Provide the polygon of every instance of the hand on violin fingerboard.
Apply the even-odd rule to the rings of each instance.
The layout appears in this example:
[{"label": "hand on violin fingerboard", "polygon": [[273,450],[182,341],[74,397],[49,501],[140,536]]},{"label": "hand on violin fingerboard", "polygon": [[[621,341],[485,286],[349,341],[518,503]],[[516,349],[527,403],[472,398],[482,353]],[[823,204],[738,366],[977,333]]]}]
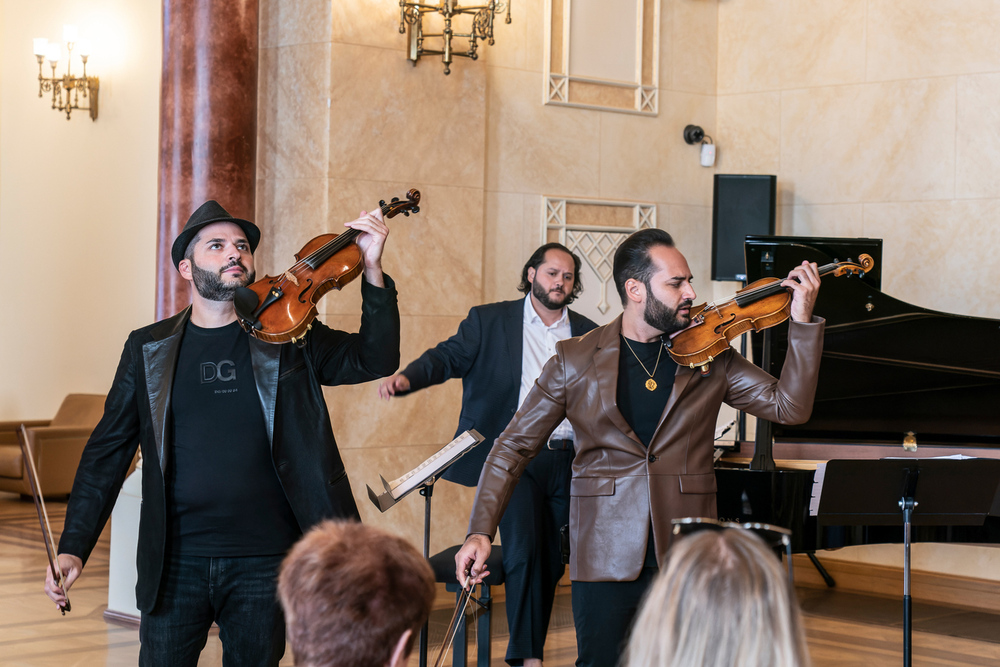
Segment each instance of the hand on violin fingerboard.
[{"label": "hand on violin fingerboard", "polygon": [[804,261],[801,265],[791,270],[788,276],[781,284],[791,290],[793,294],[790,310],[790,316],[793,321],[804,323],[811,322],[814,307],[820,286],[821,280],[818,270],[817,264]]},{"label": "hand on violin fingerboard", "polygon": [[365,279],[370,284],[377,287],[384,287],[384,283],[381,262],[385,242],[389,231],[380,210],[376,209],[370,212],[362,211],[358,219],[345,223],[345,226],[362,232],[355,241],[362,253]]}]

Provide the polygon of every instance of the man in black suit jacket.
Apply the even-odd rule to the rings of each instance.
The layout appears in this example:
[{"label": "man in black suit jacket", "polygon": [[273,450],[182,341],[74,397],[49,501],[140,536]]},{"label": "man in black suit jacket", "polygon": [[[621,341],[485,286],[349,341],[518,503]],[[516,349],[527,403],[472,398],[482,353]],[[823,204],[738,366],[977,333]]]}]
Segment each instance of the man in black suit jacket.
[{"label": "man in black suit jacket", "polygon": [[[192,305],[174,316],[130,333],[100,421],[84,450],[67,508],[57,559],[68,589],[80,575],[106,523],[138,447],[143,454],[142,503],[138,537],[136,601],[141,614],[139,666],[144,667],[184,667],[196,665],[213,621],[219,625],[225,664],[276,667],[284,652],[284,622],[276,596],[276,575],[285,552],[304,531],[326,518],[360,519],[330,423],[322,386],[362,383],[394,373],[399,364],[399,319],[395,286],[380,266],[388,229],[377,209],[345,225],[357,231],[363,263],[361,332],[334,331],[316,320],[303,345],[270,344],[248,336],[239,326],[232,299],[236,289],[254,282],[254,252],[261,235],[254,223],[230,216],[220,204],[209,200],[194,213],[172,247],[172,259],[181,276],[191,284]],[[67,594],[47,572],[45,589],[53,601],[64,606]]]},{"label": "man in black suit jacket", "polygon": [[[513,416],[560,338],[583,335],[597,325],[567,307],[583,289],[579,278],[580,260],[567,247],[552,242],[537,249],[523,268],[520,288],[526,298],[473,307],[455,335],[425,353],[399,373],[381,383],[380,394],[387,399],[457,378],[463,378],[462,409],[456,434],[475,428],[486,439],[447,470],[443,478],[467,486],[476,486],[488,451]],[[558,426],[544,453],[530,465],[525,475],[532,482],[519,485],[500,524],[505,576],[506,605],[510,635],[506,661],[512,665],[540,665],[556,585],[564,572],[559,545],[559,528],[568,523],[570,464],[573,456],[572,431],[568,424]]]}]

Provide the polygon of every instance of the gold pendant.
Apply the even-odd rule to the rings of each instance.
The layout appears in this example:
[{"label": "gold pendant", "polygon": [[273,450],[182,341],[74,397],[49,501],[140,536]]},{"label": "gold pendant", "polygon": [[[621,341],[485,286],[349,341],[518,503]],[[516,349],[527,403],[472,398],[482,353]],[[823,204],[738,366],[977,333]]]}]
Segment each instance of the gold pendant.
[{"label": "gold pendant", "polygon": [[657,383],[651,378],[647,380],[646,379],[645,386],[649,391],[654,391],[657,387]]}]

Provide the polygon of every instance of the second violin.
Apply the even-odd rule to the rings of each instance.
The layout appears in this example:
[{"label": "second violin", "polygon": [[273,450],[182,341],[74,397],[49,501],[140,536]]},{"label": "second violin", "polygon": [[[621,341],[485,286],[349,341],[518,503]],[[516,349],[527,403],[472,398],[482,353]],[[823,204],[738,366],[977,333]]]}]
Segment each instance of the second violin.
[{"label": "second violin", "polygon": [[[717,356],[729,348],[731,339],[749,331],[761,331],[785,321],[790,317],[791,292],[781,285],[783,278],[761,278],[743,289],[732,297],[721,301],[693,306],[690,311],[691,325],[678,333],[667,343],[668,354],[680,365],[705,368]],[[820,277],[831,275],[837,276],[854,275],[862,277],[874,267],[874,259],[866,254],[861,254],[857,263],[851,261],[835,262],[818,267]]]},{"label": "second violin", "polygon": [[[269,343],[292,342],[302,344],[317,314],[317,301],[332,289],[339,289],[359,275],[363,268],[361,252],[355,241],[360,232],[352,228],[339,234],[323,234],[311,240],[295,255],[296,263],[278,276],[267,276],[244,288],[239,288],[234,295],[234,306],[241,326],[254,337]],[[411,188],[403,201],[394,196],[388,204],[383,200],[379,202],[382,215],[387,219],[401,213],[405,216],[419,212],[420,191]]]}]

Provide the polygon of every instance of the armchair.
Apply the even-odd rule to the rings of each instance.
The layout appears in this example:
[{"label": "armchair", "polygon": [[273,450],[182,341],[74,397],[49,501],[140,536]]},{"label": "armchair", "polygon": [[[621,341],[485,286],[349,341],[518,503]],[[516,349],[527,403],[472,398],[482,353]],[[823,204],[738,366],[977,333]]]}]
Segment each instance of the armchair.
[{"label": "armchair", "polygon": [[17,432],[22,424],[26,425],[28,442],[33,453],[42,493],[47,497],[65,496],[70,493],[77,468],[85,445],[103,413],[105,396],[92,394],[68,394],[52,420],[10,421],[0,421],[0,490],[31,496],[31,492]]}]

